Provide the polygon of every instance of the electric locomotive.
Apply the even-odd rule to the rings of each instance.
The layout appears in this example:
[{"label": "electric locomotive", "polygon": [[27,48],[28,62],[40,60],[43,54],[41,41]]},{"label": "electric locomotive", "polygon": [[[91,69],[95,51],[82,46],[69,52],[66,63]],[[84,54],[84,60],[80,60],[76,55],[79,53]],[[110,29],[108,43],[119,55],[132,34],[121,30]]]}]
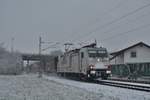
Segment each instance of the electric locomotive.
[{"label": "electric locomotive", "polygon": [[94,79],[99,78],[106,79],[110,76],[111,72],[109,66],[109,59],[107,49],[102,47],[96,47],[96,45],[94,42],[93,44],[85,46],[79,49],[71,50],[65,53],[61,56],[59,57],[57,69],[57,73],[63,75],[74,76],[79,77],[83,79]]}]

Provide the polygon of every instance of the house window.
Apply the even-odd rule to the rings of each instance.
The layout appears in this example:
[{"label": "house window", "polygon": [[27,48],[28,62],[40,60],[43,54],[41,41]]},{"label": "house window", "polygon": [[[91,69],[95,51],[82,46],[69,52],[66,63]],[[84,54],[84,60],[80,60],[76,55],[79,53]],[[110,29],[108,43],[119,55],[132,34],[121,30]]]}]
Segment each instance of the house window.
[{"label": "house window", "polygon": [[84,54],[85,53],[81,52],[81,58],[84,58]]},{"label": "house window", "polygon": [[131,58],[136,58],[137,56],[136,52],[134,51],[132,51],[131,54]]}]

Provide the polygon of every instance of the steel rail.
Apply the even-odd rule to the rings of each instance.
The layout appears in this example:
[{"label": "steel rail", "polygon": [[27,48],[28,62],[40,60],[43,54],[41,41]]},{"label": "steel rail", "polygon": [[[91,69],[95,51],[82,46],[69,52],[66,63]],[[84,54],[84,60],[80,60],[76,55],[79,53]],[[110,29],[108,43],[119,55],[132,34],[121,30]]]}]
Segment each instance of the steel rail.
[{"label": "steel rail", "polygon": [[150,92],[150,85],[146,84],[142,84],[136,83],[138,84],[134,83],[129,82],[131,83],[127,82],[116,81],[104,80],[96,80],[96,83],[104,85],[112,86],[117,87],[130,89],[137,90],[141,91]]},{"label": "steel rail", "polygon": [[108,80],[117,81],[128,82],[137,83],[150,84],[150,81],[143,81],[145,80],[141,81],[137,80],[123,79],[114,79],[116,78],[112,79],[114,78]]}]

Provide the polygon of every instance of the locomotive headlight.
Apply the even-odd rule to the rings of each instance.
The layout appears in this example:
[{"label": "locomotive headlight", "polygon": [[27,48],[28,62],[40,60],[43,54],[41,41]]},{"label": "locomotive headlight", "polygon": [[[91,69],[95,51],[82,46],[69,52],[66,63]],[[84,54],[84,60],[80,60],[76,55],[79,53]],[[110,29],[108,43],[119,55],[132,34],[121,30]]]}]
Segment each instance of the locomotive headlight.
[{"label": "locomotive headlight", "polygon": [[89,73],[94,74],[96,73],[96,71],[92,71]]},{"label": "locomotive headlight", "polygon": [[112,72],[108,70],[107,69],[106,73],[109,74]]},{"label": "locomotive headlight", "polygon": [[94,68],[94,65],[90,65],[89,68],[92,69]]}]

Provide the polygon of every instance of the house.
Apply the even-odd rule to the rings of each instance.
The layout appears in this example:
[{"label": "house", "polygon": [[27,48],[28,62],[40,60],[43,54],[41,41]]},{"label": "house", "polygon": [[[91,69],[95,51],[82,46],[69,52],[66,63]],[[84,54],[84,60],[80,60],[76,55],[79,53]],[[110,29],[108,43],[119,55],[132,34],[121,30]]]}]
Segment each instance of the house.
[{"label": "house", "polygon": [[[122,50],[111,53],[110,63],[112,66],[116,66],[113,68],[118,68],[120,72],[119,66],[120,67],[122,67],[127,65],[130,68],[128,68],[130,73],[132,72],[133,74],[136,70],[136,74],[138,72],[142,73],[142,75],[150,75],[150,46],[142,42],[140,42],[138,43],[123,49]],[[124,67],[124,69],[121,70],[125,70],[125,68],[128,69],[126,68],[128,67]]]},{"label": "house", "polygon": [[131,46],[116,52],[111,53],[112,57],[110,60],[110,63],[113,64],[121,64],[136,63],[150,63],[150,46],[142,42],[140,42]]}]

